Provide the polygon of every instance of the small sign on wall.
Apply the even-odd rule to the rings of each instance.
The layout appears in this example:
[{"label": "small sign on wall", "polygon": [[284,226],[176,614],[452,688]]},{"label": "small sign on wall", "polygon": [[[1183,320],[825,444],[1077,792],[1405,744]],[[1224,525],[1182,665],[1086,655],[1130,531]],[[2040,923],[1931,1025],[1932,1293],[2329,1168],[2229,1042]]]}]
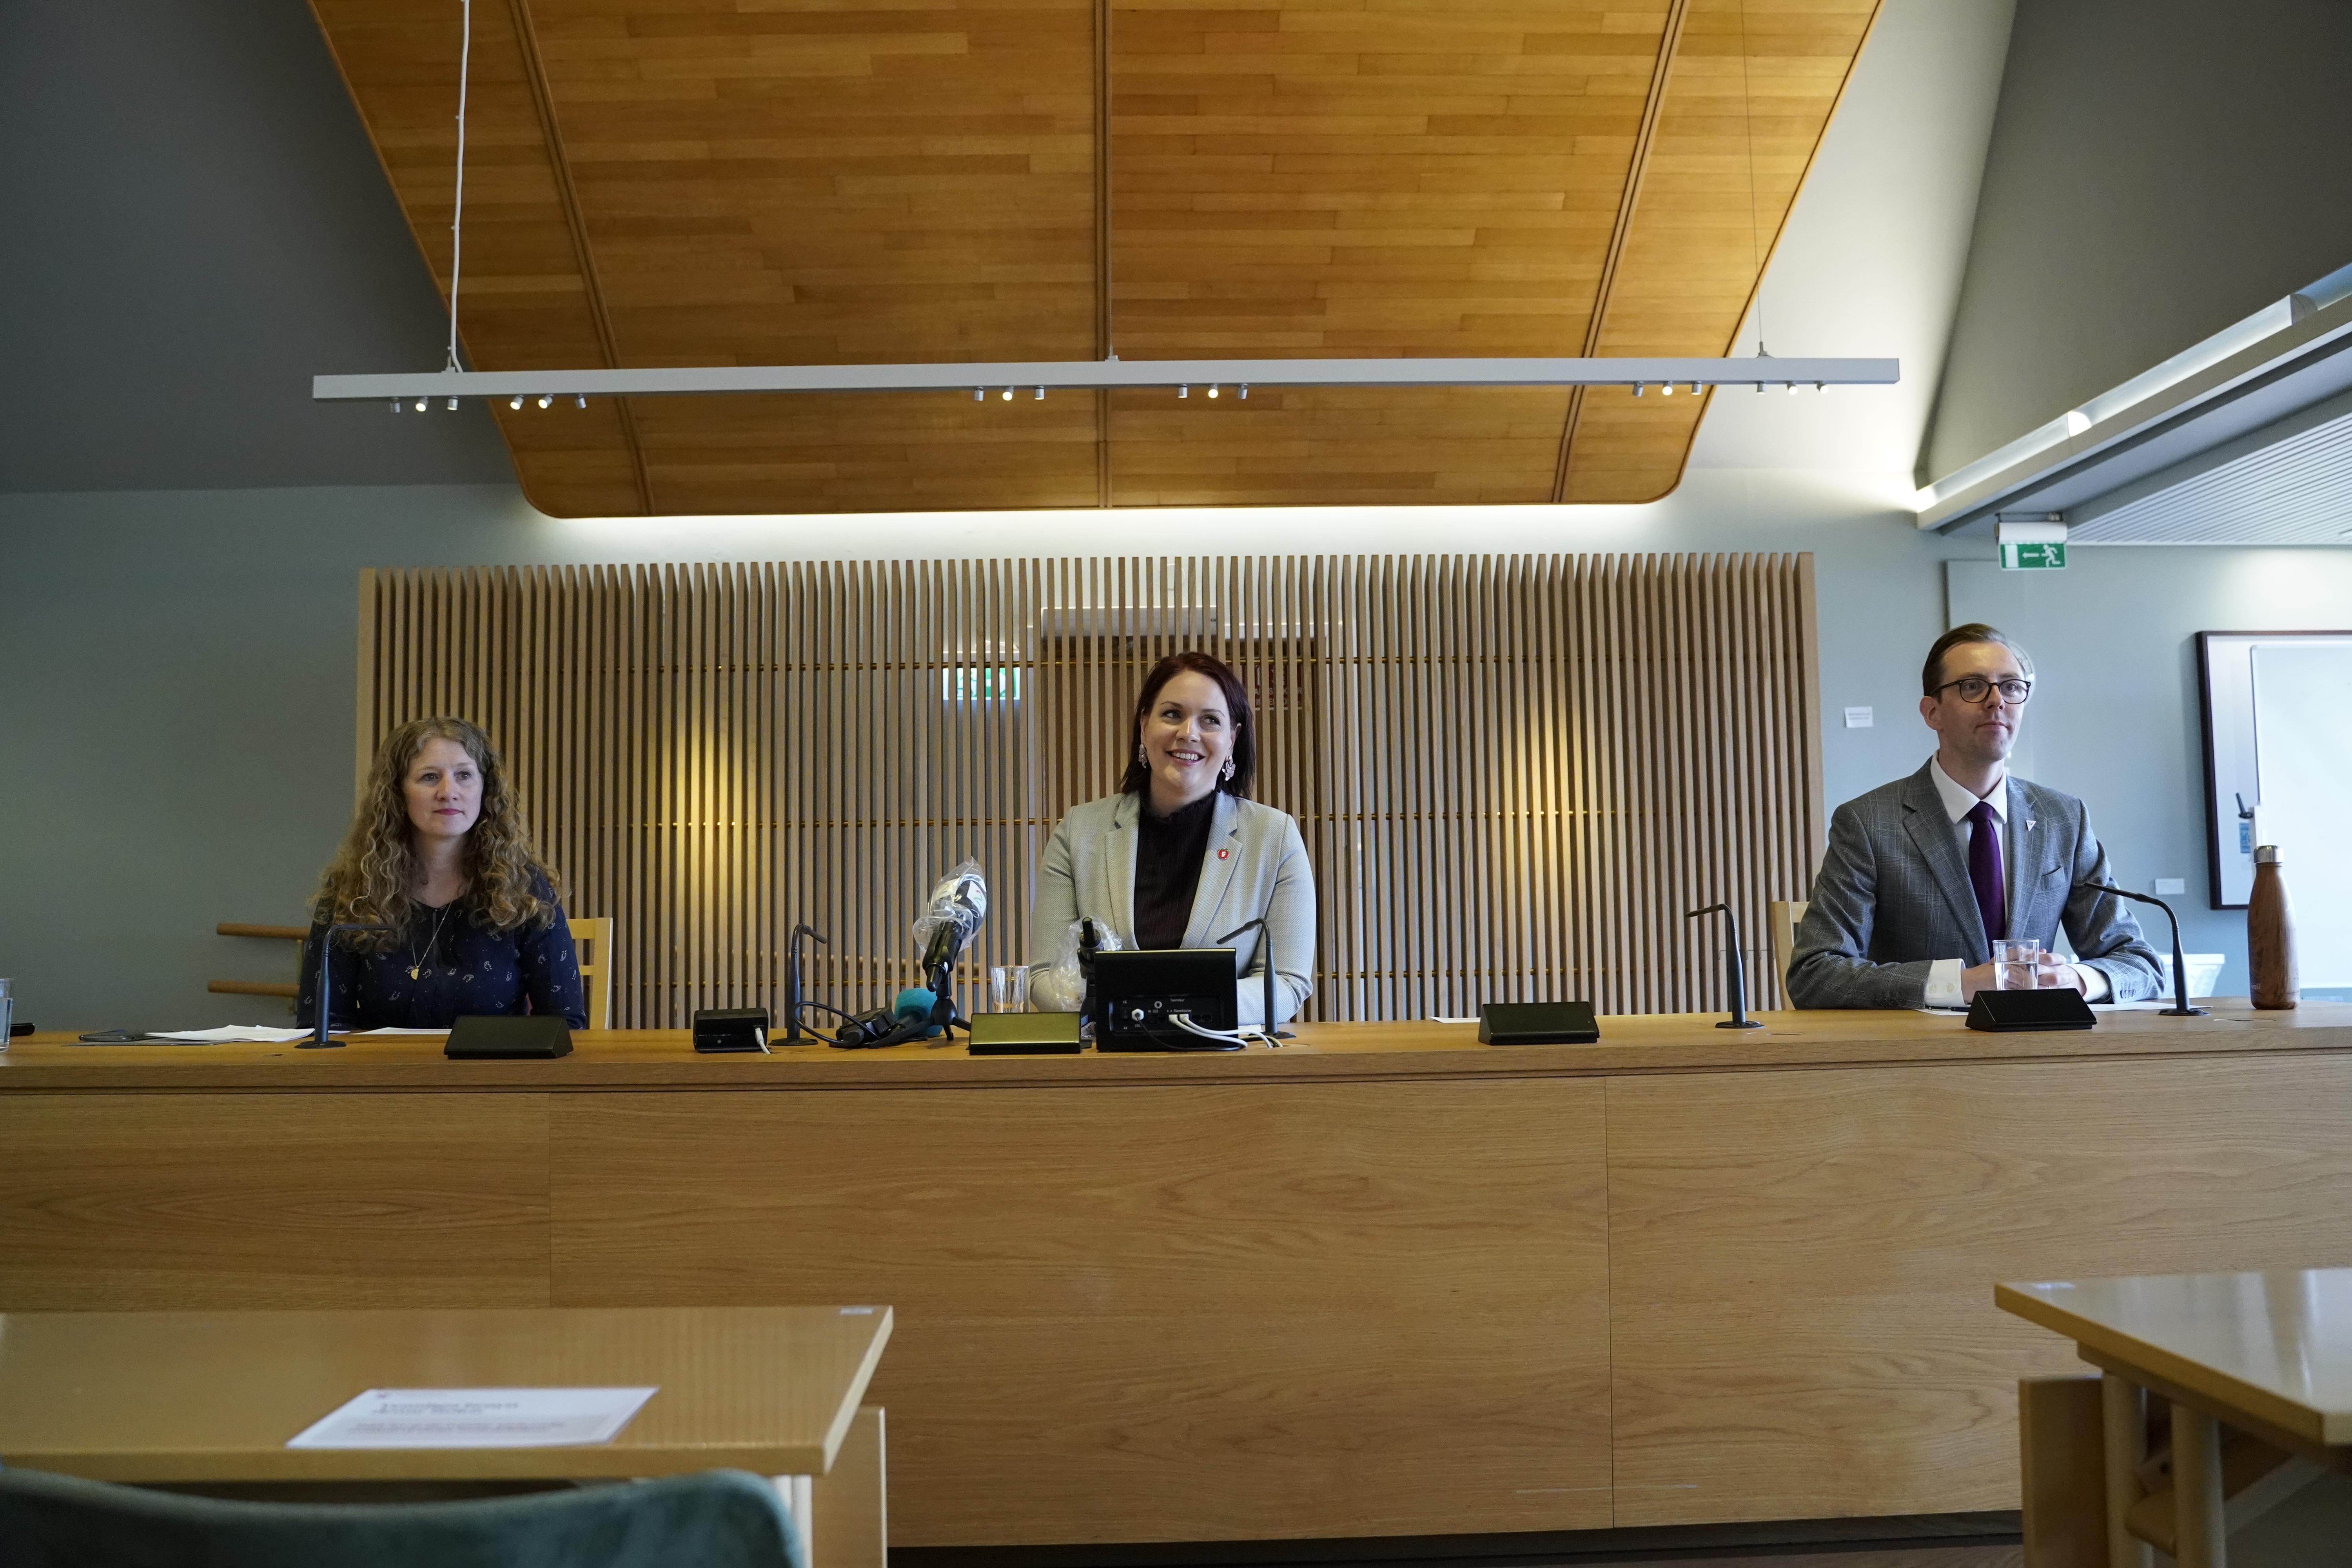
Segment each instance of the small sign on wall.
[{"label": "small sign on wall", "polygon": [[2066,564],[2066,545],[2063,542],[2042,543],[2003,543],[2000,547],[2000,565],[2003,570],[2032,570],[2063,569]]},{"label": "small sign on wall", "polygon": [[1997,523],[2000,567],[2005,571],[2063,569],[2066,565],[2067,526],[2060,516],[2051,516],[2021,520],[2000,519]]}]

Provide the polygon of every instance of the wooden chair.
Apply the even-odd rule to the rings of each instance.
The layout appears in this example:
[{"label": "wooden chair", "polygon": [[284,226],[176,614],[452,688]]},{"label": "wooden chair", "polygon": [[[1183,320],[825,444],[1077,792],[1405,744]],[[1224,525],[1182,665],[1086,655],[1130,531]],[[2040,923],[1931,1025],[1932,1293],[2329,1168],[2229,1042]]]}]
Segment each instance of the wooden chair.
[{"label": "wooden chair", "polygon": [[[299,966],[301,948],[307,935],[306,927],[230,922],[216,923],[216,935],[292,942],[295,948],[294,963]],[[229,980],[215,980],[207,982],[206,992],[216,994],[270,996],[292,999],[297,995],[298,985],[291,982],[279,983]]]},{"label": "wooden chair", "polygon": [[614,922],[610,917],[569,917],[568,924],[577,954],[589,1030],[601,1031],[609,1028],[612,982],[609,955]]},{"label": "wooden chair", "polygon": [[1768,903],[1768,921],[1770,930],[1775,977],[1783,1006],[1794,1005],[1788,999],[1787,974],[1793,957],[1796,927],[1804,917],[1809,907],[1809,900],[1772,900]]}]

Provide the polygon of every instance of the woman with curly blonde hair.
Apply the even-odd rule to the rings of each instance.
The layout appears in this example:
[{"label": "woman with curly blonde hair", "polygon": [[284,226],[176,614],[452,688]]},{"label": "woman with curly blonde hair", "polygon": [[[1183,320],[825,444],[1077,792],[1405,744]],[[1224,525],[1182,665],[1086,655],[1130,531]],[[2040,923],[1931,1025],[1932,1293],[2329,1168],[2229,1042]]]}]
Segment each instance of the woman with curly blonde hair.
[{"label": "woman with curly blonde hair", "polygon": [[518,804],[488,737],[466,720],[444,716],[409,721],[386,736],[375,756],[359,809],[338,855],[323,873],[304,954],[296,1022],[316,1025],[319,947],[332,924],[357,922],[383,930],[339,934],[327,1016],[338,1032],[389,1027],[445,1028],[461,1015],[561,1014],[576,1029],[587,1024],[577,959],[552,877],[533,853]]}]

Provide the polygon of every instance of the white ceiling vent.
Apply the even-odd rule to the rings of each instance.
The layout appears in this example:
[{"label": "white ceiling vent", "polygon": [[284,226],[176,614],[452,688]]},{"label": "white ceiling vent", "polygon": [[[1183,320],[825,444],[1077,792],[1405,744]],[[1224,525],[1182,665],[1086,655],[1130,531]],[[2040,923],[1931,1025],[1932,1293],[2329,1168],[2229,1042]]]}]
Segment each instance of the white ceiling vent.
[{"label": "white ceiling vent", "polygon": [[2352,409],[2339,397],[2310,412],[2300,429],[2284,434],[2275,426],[2260,434],[2270,438],[2242,452],[2222,448],[2191,473],[2168,472],[2070,510],[2070,542],[2077,544],[2341,544],[2352,542]]}]

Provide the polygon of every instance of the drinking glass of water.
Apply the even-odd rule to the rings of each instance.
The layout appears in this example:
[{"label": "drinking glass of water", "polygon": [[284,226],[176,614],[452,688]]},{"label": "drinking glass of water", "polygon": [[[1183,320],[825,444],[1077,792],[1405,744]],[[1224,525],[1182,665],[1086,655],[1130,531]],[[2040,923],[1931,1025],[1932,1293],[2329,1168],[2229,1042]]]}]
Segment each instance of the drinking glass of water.
[{"label": "drinking glass of water", "polygon": [[0,1052],[5,1052],[8,1047],[9,1037],[13,1023],[13,996],[12,981],[0,977]]},{"label": "drinking glass of water", "polygon": [[2038,989],[2042,952],[2040,942],[2032,940],[2003,940],[1992,942],[1992,957],[1995,967],[1996,988],[2003,990]]},{"label": "drinking glass of water", "polygon": [[991,1012],[998,1013],[1026,1013],[1029,1009],[1028,985],[1029,971],[1025,966],[992,966],[989,972]]}]

